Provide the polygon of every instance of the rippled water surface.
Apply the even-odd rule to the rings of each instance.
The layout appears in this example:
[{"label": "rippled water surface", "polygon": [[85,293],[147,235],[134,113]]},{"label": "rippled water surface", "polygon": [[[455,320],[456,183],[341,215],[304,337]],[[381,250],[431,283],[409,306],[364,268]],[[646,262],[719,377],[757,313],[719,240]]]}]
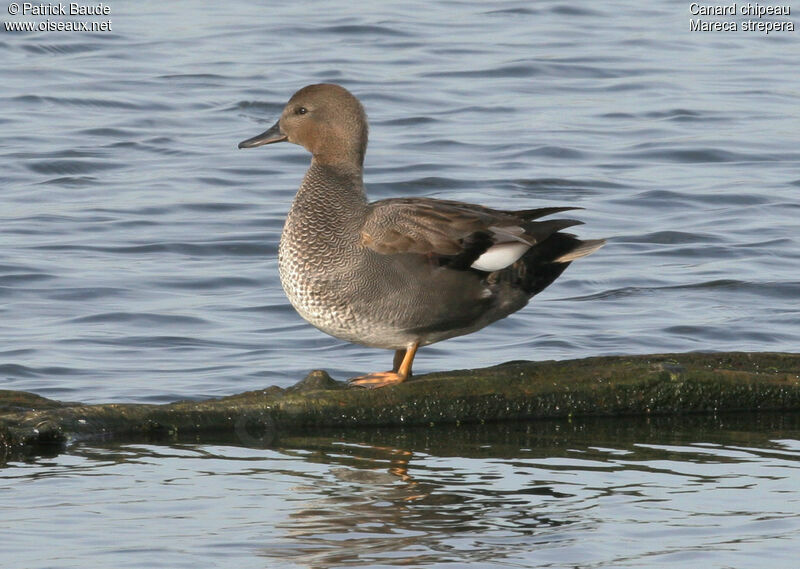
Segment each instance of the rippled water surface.
[{"label": "rippled water surface", "polygon": [[0,523],[7,566],[12,567],[382,567],[615,567],[794,568],[800,539],[800,415],[789,416],[553,422],[402,431],[322,433],[314,437],[272,440],[272,449],[246,448],[235,440],[155,446],[146,443],[118,445],[79,444],[67,455],[11,465],[0,473]]},{"label": "rippled water surface", "polygon": [[[235,145],[273,123],[287,98],[302,85],[321,81],[343,83],[364,102],[372,125],[365,177],[370,197],[424,196],[471,201],[504,208],[580,205],[581,236],[610,238],[605,249],[577,263],[525,310],[480,332],[420,350],[415,372],[482,366],[518,359],[558,359],[610,354],[702,350],[795,351],[800,343],[800,77],[800,33],[690,33],[689,2],[405,2],[153,2],[109,2],[111,26],[109,33],[4,32],[0,36],[0,389],[27,390],[62,400],[156,402],[224,395],[274,384],[286,386],[319,367],[341,378],[388,367],[390,353],[342,343],[306,325],[287,304],[277,279],[276,248],[283,219],[309,160],[303,149],[287,144],[239,152]],[[547,566],[754,566],[769,548],[772,567],[788,566],[789,549],[798,547],[797,429],[783,436],[747,422],[718,441],[689,434],[679,441],[629,438],[591,441],[591,428],[560,448],[512,445],[515,450],[441,454],[415,444],[411,480],[374,465],[407,448],[399,443],[364,453],[381,474],[354,463],[361,447],[349,440],[270,451],[215,445],[78,447],[71,454],[8,469],[3,487],[2,533],[15,532],[22,567],[148,565],[144,560],[162,556],[168,565],[269,566],[284,553],[301,566],[396,565],[418,554],[426,565]],[[54,549],[35,558],[23,555],[42,538]]]}]

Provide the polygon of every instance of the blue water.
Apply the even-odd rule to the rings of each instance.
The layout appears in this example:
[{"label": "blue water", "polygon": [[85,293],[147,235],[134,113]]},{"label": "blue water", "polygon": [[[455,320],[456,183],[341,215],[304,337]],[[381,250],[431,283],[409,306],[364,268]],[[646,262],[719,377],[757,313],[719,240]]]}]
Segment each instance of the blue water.
[{"label": "blue water", "polygon": [[[509,360],[700,350],[795,351],[800,344],[800,102],[799,32],[690,33],[689,2],[412,2],[363,6],[349,2],[142,2],[109,2],[111,19],[111,32],[2,32],[0,65],[0,389],[27,390],[63,400],[153,402],[224,395],[274,384],[287,386],[319,367],[340,378],[387,368],[392,354],[339,342],[308,326],[288,306],[277,279],[276,248],[283,219],[310,158],[302,148],[286,144],[239,152],[235,144],[273,124],[287,98],[300,86],[321,81],[342,83],[362,100],[370,117],[371,138],[365,167],[369,197],[423,196],[470,201],[503,208],[580,205],[581,237],[610,239],[605,249],[576,263],[525,310],[480,332],[425,348],[414,363],[416,373],[496,364]],[[101,492],[101,481],[91,478],[96,459],[76,454],[37,464],[28,480],[44,503],[53,504],[65,483],[79,492]],[[198,464],[162,460],[160,450],[145,450],[156,477],[136,489],[137,460],[116,474],[120,484],[143,499],[150,484]],[[151,515],[184,516],[187,503],[170,501],[109,520],[113,526]],[[429,562],[477,563],[443,533],[440,537],[450,556]],[[726,499],[756,503],[762,499],[754,482],[726,492]],[[101,564],[147,565],[142,550],[123,550]],[[211,496],[231,487],[239,461],[213,478]],[[79,532],[89,503],[65,511],[78,519],[73,541],[90,539]],[[239,541],[228,549],[246,557],[257,544]],[[673,496],[665,495],[661,523],[670,524]],[[496,536],[498,549],[515,548],[516,535]],[[606,484],[589,470],[576,473],[589,486]],[[776,515],[767,504],[740,523]],[[481,471],[483,462],[453,460],[463,469]],[[239,499],[260,489],[258,475]],[[648,486],[655,471],[646,470],[638,483]],[[9,16],[4,4],[2,20],[46,20]],[[194,540],[185,546],[196,554],[203,548]],[[35,563],[26,566],[66,566],[71,563]],[[577,525],[575,539],[592,527]],[[691,536],[692,520],[679,522]]]}]

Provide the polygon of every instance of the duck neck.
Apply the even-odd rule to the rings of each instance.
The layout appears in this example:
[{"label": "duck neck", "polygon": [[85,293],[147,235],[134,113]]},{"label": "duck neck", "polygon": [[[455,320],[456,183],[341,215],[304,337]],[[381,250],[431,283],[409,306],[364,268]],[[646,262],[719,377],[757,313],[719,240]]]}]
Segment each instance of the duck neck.
[{"label": "duck neck", "polygon": [[313,158],[311,164],[297,193],[292,210],[301,209],[314,212],[324,211],[329,219],[343,220],[350,217],[363,215],[363,210],[367,203],[363,185],[362,171],[361,167],[352,163],[340,163],[336,164],[322,163]]}]

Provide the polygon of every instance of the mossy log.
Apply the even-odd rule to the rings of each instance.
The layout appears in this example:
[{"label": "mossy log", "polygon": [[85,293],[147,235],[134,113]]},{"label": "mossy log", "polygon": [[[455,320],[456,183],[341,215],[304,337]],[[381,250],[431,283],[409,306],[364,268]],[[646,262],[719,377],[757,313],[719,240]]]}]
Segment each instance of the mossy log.
[{"label": "mossy log", "polygon": [[55,444],[61,445],[73,438],[157,436],[171,434],[236,433],[245,444],[275,433],[301,433],[324,427],[422,425],[565,417],[673,414],[771,410],[800,411],[800,354],[762,353],[691,353],[636,356],[597,357],[570,361],[510,362],[490,368],[434,373],[418,377],[398,386],[372,390],[352,388],[331,378],[323,371],[315,371],[295,386],[285,389],[274,387],[211,400],[183,401],[167,404],[98,404],[62,403],[24,392],[0,391],[0,454]]}]

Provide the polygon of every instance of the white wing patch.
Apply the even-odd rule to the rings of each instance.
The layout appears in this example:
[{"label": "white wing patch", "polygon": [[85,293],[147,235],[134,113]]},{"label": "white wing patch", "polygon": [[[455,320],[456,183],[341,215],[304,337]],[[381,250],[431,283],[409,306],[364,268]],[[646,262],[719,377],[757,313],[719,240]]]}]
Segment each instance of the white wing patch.
[{"label": "white wing patch", "polygon": [[475,269],[488,272],[493,272],[507,267],[519,259],[531,246],[529,243],[514,241],[497,243],[484,252],[471,266]]},{"label": "white wing patch", "polygon": [[523,236],[525,231],[522,227],[514,226],[501,227],[493,226],[488,228],[494,235],[495,243],[473,262],[471,268],[488,272],[493,272],[509,266],[519,259],[534,244]]}]

